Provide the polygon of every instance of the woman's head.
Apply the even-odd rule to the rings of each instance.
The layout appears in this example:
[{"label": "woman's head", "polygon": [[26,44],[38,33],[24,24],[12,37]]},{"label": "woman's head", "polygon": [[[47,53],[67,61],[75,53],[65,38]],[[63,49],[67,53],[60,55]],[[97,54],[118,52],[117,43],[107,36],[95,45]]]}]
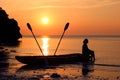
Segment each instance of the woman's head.
[{"label": "woman's head", "polygon": [[88,39],[84,39],[83,43],[86,44],[88,43]]}]

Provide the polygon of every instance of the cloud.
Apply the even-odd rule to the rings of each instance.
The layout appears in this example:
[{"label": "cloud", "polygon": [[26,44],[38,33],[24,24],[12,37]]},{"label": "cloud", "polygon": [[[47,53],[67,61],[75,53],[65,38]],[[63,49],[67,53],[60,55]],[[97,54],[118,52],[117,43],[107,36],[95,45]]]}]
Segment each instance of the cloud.
[{"label": "cloud", "polygon": [[[2,0],[0,4],[6,6],[7,5],[8,6],[12,6],[10,7],[14,6],[12,7],[20,6],[16,8],[22,9],[26,9],[24,8],[30,9],[45,8],[83,8],[81,9],[86,8],[101,7],[109,5],[118,4],[120,3],[120,0],[18,0],[20,1],[14,0]],[[13,3],[14,1],[14,5]]]},{"label": "cloud", "polygon": [[[63,0],[65,1],[61,0],[42,0],[44,1],[37,0],[33,0],[35,1],[31,0],[28,2],[31,2],[33,6],[32,8],[87,8],[98,7],[102,7],[107,5],[111,5],[120,3],[120,0]],[[33,3],[34,1],[34,5]]]}]

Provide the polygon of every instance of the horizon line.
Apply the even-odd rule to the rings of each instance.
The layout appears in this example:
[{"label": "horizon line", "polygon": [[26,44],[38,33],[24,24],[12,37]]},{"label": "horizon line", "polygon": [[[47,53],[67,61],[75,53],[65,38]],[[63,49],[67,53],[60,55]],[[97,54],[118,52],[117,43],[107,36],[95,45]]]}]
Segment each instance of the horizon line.
[{"label": "horizon line", "polygon": [[[120,35],[64,35],[64,37],[120,37]],[[60,37],[62,35],[36,35],[36,37]],[[23,37],[32,37],[32,35],[23,35]]]}]

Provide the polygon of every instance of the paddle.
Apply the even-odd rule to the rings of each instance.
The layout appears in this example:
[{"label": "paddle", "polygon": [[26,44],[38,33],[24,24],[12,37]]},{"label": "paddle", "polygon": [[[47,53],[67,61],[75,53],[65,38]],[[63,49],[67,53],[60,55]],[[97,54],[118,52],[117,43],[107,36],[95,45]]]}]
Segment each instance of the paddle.
[{"label": "paddle", "polygon": [[44,56],[43,52],[35,36],[32,30],[32,28],[30,24],[28,22],[27,25],[28,28],[31,32],[38,46],[40,51],[41,51],[42,55]]},{"label": "paddle", "polygon": [[69,23],[66,23],[65,28],[64,26],[64,30],[60,39],[58,44],[54,53],[54,57],[57,51],[61,41],[63,37],[66,30],[68,29]]},{"label": "paddle", "polygon": [[[31,32],[38,46],[40,51],[41,51],[42,55],[44,56],[43,52],[35,36],[32,30],[32,28],[30,24],[28,22],[27,25],[28,28]],[[48,67],[48,62],[46,58],[44,58],[45,63]]]}]

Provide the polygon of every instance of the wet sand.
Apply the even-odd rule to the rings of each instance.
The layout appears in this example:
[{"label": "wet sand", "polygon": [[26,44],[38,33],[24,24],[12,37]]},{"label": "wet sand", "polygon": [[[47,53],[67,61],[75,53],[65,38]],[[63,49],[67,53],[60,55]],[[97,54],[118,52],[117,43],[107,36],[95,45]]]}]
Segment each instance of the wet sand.
[{"label": "wet sand", "polygon": [[[75,64],[58,65],[56,66],[38,66],[40,65],[32,66],[27,66],[22,64],[18,62],[14,59],[14,61],[10,59],[12,58],[8,56],[12,53],[18,53],[14,50],[11,50],[5,49],[2,47],[0,47],[0,80],[120,80],[120,71],[115,71],[113,70],[112,72],[112,68],[109,70],[104,69],[109,67],[101,67],[99,68],[93,65],[89,65]],[[120,67],[115,67],[118,68],[120,69]]]},{"label": "wet sand", "polygon": [[13,73],[15,74],[11,73],[11,75],[9,72],[9,74],[5,72],[0,73],[0,80],[120,80],[120,72],[109,72],[96,70],[92,73],[93,72],[89,72],[89,74],[85,75],[81,74],[81,69],[79,68],[54,68],[56,69],[48,68],[50,69],[46,68],[48,69],[33,70],[32,69],[30,70],[23,70]]}]

